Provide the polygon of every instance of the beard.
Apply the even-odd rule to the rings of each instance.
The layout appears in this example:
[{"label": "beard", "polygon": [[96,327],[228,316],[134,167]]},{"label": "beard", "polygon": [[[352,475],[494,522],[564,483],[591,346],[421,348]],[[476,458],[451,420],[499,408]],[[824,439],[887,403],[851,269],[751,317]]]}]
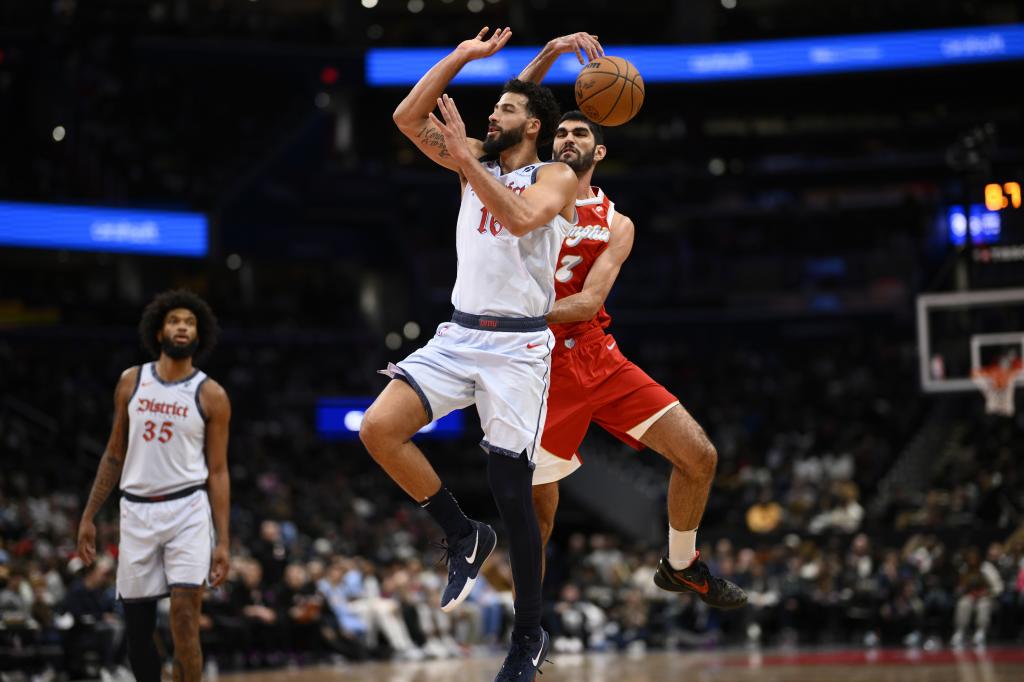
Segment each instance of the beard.
[{"label": "beard", "polygon": [[[587,153],[582,153],[579,149],[574,147],[573,150],[575,153],[572,157],[562,162],[567,164],[574,172],[578,174],[583,173],[590,169],[594,164],[594,149]],[[560,157],[553,160],[561,160]],[[561,152],[559,152],[558,157],[561,156]]]},{"label": "beard", "polygon": [[483,142],[483,149],[486,155],[491,156],[497,155],[522,141],[525,130],[525,124],[519,128],[506,131],[502,131],[495,137],[486,136]]},{"label": "beard", "polygon": [[185,345],[175,343],[172,339],[165,338],[161,340],[161,348],[164,354],[173,359],[178,360],[192,357],[196,352],[199,342],[197,338]]}]

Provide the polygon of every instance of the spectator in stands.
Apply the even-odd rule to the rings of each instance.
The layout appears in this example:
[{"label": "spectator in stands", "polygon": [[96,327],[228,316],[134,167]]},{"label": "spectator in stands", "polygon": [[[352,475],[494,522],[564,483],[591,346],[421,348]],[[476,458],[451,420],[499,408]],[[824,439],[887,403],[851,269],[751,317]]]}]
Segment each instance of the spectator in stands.
[{"label": "spectator in stands", "polygon": [[123,678],[129,674],[121,664],[125,658],[126,650],[124,646],[124,622],[118,613],[113,586],[114,582],[114,561],[105,555],[98,557],[93,565],[85,570],[84,575],[74,581],[65,597],[61,608],[74,618],[74,624],[67,636],[67,654],[73,670],[84,671],[86,655],[95,652],[99,657],[100,673],[104,680]]},{"label": "spectator in stands", "polygon": [[335,557],[327,567],[322,578],[316,583],[318,591],[324,596],[327,612],[333,620],[332,624],[336,640],[334,646],[347,658],[354,660],[363,660],[371,656],[368,625],[365,620],[350,607],[348,594],[344,581],[346,566],[340,557]]},{"label": "spectator in stands", "polygon": [[252,549],[252,555],[260,564],[264,579],[268,585],[277,585],[282,581],[285,569],[290,560],[290,553],[283,537],[280,524],[274,520],[263,520],[260,526],[260,536]]},{"label": "spectator in stands", "polygon": [[746,516],[747,527],[752,532],[760,534],[772,533],[779,529],[783,521],[784,515],[782,507],[773,499],[771,488],[763,487],[759,494],[758,501],[748,509]]},{"label": "spectator in stands", "polygon": [[284,639],[284,629],[278,613],[274,608],[273,594],[264,586],[262,565],[254,559],[241,558],[236,560],[238,580],[229,586],[230,600],[232,613],[239,615],[244,619],[248,632],[248,640],[254,649],[248,653],[248,665],[274,664],[280,661],[281,646]]},{"label": "spectator in stands", "polygon": [[1003,591],[1003,583],[998,571],[990,561],[982,561],[977,547],[972,547],[967,550],[961,567],[954,624],[956,629],[950,644],[956,649],[965,645],[966,633],[973,615],[976,627],[972,641],[977,647],[986,644],[987,632],[990,625],[995,602],[994,598]]},{"label": "spectator in stands", "polygon": [[832,507],[816,515],[809,524],[810,533],[819,534],[829,530],[833,530],[844,533],[855,533],[859,528],[864,516],[864,508],[859,504],[857,487],[853,482],[846,482],[833,484],[833,490],[830,499],[835,500]]}]

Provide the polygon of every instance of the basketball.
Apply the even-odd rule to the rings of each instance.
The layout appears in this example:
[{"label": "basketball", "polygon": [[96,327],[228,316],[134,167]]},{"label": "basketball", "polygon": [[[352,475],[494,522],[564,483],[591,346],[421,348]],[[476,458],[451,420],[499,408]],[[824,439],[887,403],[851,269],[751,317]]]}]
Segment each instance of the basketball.
[{"label": "basketball", "polygon": [[575,85],[575,96],[578,107],[590,120],[604,126],[617,126],[626,123],[636,115],[643,104],[645,91],[642,77],[632,63],[620,57],[604,56],[588,63],[581,71],[577,77]]}]

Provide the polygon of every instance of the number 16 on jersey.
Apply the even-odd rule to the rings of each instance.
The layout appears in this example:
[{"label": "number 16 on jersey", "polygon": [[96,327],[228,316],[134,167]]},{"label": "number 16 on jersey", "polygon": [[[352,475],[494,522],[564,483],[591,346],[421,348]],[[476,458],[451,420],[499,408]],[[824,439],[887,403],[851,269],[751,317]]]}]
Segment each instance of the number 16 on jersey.
[{"label": "number 16 on jersey", "polygon": [[489,230],[493,236],[497,236],[503,228],[502,224],[492,215],[488,211],[484,205],[481,209],[482,217],[477,231],[483,235],[487,230],[488,219],[489,217]]}]

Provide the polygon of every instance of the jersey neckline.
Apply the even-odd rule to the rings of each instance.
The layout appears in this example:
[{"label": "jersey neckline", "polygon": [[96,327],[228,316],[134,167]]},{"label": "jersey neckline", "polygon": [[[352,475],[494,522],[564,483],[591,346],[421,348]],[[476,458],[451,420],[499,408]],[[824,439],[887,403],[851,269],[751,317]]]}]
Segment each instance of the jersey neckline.
[{"label": "jersey neckline", "polygon": [[585,206],[599,204],[603,202],[605,197],[601,188],[592,186],[591,189],[597,191],[597,196],[589,199],[576,199],[576,206]]},{"label": "jersey neckline", "polygon": [[528,164],[524,166],[503,173],[500,162],[500,159],[493,159],[491,160],[484,161],[485,164],[491,164],[500,172],[500,177],[504,177],[529,169],[534,171],[544,165],[552,163],[551,161],[540,161]]},{"label": "jersey neckline", "polygon": [[172,386],[185,383],[193,379],[202,371],[195,367],[192,374],[182,379],[175,381],[164,381],[157,373],[155,367],[156,363],[152,361],[149,365],[151,376],[162,385],[167,386]]}]

